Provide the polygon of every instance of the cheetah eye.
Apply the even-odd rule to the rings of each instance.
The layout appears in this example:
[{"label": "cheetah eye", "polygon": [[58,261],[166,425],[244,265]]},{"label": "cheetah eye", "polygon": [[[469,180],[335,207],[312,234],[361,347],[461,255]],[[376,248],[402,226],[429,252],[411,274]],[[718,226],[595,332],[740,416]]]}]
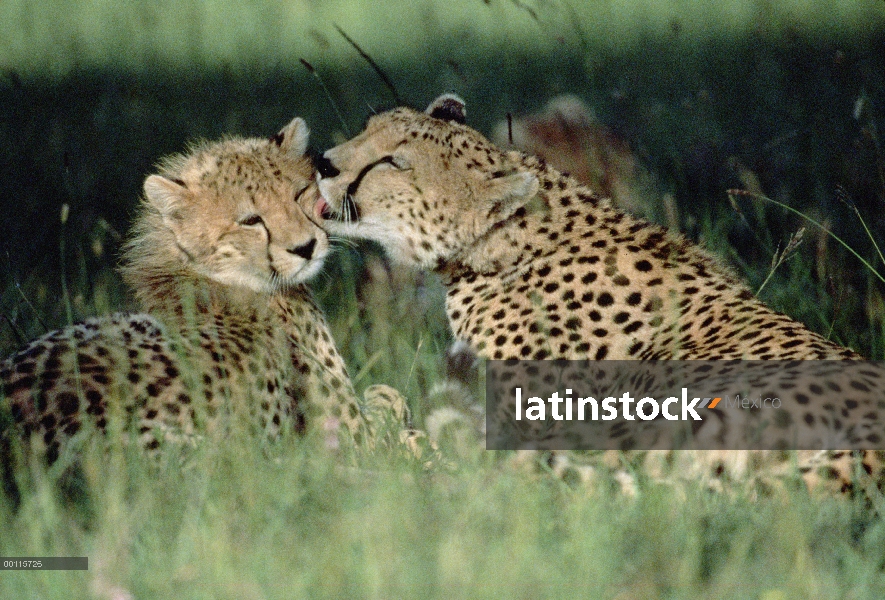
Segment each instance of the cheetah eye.
[{"label": "cheetah eye", "polygon": [[407,170],[411,169],[411,164],[405,159],[402,157],[389,155],[391,156],[386,156],[378,161],[379,164],[388,164],[392,166],[398,170]]},{"label": "cheetah eye", "polygon": [[310,185],[307,185],[295,194],[294,198],[294,202],[298,203],[301,198],[306,191],[310,188]]},{"label": "cheetah eye", "polygon": [[263,223],[263,219],[259,215],[255,214],[251,214],[239,220],[238,223],[243,226],[255,226]]}]

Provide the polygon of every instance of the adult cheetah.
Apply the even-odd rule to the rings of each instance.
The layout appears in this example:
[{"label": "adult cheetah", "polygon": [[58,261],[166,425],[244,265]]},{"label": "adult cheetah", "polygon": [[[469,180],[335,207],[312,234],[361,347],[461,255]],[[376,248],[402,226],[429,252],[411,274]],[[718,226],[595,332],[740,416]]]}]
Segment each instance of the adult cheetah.
[{"label": "adult cheetah", "polygon": [[[362,134],[326,152],[318,167],[322,197],[317,208],[328,218],[325,227],[334,234],[376,240],[394,260],[439,272],[447,289],[446,309],[455,334],[488,359],[644,359],[784,359],[860,360],[858,353],[829,341],[786,316],[767,308],[731,273],[697,245],[658,226],[629,215],[535,157],[498,149],[465,124],[464,103],[449,93],[436,99],[424,113],[402,107],[370,118]],[[853,382],[869,392],[859,401],[844,396],[836,402],[808,402],[820,389],[795,389],[789,421],[837,432],[846,441],[878,448],[885,439],[880,414],[885,407],[885,377],[875,368],[865,381]],[[848,486],[852,477],[847,453],[834,452],[825,456],[828,471]],[[869,471],[877,455],[868,452],[863,456]]]},{"label": "adult cheetah", "polygon": [[[333,427],[360,442],[368,427],[325,319],[303,283],[319,271],[329,249],[328,238],[310,213],[318,197],[311,162],[304,156],[309,132],[303,120],[297,118],[268,140],[237,138],[196,145],[187,154],[170,157],[144,182],[144,197],[123,257],[122,273],[144,312],[96,318],[47,334],[0,364],[0,406],[13,426],[1,436],[7,451],[15,428],[27,438],[41,437],[50,463],[55,461],[69,439],[90,423],[104,431],[113,415],[119,415],[125,431],[134,431],[146,449],[155,449],[166,438],[190,438],[217,427],[219,413],[248,417],[273,436],[283,428]],[[379,385],[366,393],[370,403],[380,410],[386,405],[402,411],[401,398]]]}]

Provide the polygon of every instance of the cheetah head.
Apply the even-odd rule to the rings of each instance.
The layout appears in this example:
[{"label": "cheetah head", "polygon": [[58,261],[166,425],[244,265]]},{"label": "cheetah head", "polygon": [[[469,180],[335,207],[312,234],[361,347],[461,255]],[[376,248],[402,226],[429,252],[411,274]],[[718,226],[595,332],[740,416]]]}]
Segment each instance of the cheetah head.
[{"label": "cheetah head", "polygon": [[303,282],[318,272],[328,251],[328,235],[307,216],[314,208],[318,198],[311,162],[304,156],[309,132],[303,119],[297,118],[269,140],[233,138],[220,142],[199,145],[186,155],[171,157],[161,165],[160,174],[149,176],[144,183],[145,196],[141,221],[128,248],[124,273],[133,273],[146,263],[160,261],[163,268],[174,262],[180,270],[227,285],[244,287],[259,292],[270,292],[286,286]]},{"label": "cheetah head", "polygon": [[534,197],[538,190],[538,180],[534,174],[518,170],[516,159],[497,149],[478,133],[464,125],[464,102],[456,96],[448,93],[436,99],[423,113],[405,107],[371,117],[363,133],[325,153],[318,163],[318,181],[322,199],[317,208],[326,218],[324,227],[333,234],[374,240],[382,245],[394,260],[428,269],[436,268],[456,256]]}]

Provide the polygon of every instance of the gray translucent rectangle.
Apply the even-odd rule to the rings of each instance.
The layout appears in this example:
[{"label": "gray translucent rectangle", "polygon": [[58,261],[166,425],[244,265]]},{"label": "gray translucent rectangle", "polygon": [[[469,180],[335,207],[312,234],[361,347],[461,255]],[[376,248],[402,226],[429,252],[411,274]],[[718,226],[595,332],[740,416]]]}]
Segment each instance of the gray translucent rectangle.
[{"label": "gray translucent rectangle", "polygon": [[609,450],[691,449],[778,450],[844,450],[885,448],[885,362],[860,361],[560,361],[487,361],[486,372],[487,444],[488,449]]},{"label": "gray translucent rectangle", "polygon": [[88,570],[88,557],[0,557],[0,570]]}]

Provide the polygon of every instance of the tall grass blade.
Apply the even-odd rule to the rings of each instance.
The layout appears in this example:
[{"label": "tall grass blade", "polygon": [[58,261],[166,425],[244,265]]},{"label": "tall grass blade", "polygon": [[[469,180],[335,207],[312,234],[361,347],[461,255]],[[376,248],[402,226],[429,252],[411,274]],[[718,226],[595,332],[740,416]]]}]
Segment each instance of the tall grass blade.
[{"label": "tall grass blade", "polygon": [[848,244],[838,236],[823,225],[800,211],[790,206],[760,194],[751,193],[744,190],[736,189],[730,189],[726,192],[730,197],[735,196],[746,196],[765,201],[780,207],[799,216],[816,227],[821,231],[828,235],[841,245],[853,255],[874,275],[883,283],[885,283],[885,277],[878,271],[865,259]]}]

